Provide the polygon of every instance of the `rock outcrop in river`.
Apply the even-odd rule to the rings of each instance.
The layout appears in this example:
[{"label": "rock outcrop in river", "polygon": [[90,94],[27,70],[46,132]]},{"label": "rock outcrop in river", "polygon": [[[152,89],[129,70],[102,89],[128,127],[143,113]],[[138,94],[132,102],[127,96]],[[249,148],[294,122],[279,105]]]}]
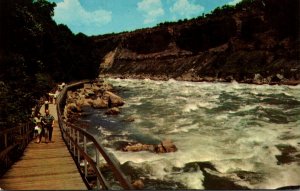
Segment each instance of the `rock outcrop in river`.
[{"label": "rock outcrop in river", "polygon": [[200,81],[230,81],[235,80],[239,82],[260,84],[264,83],[275,84],[298,84],[300,80],[299,49],[299,1],[295,0],[286,1],[266,0],[255,0],[253,1],[246,1],[233,8],[228,6],[221,9],[217,9],[211,14],[183,22],[161,24],[157,27],[116,34],[93,37],[97,47],[97,51],[102,60],[101,67],[101,74],[123,78],[147,78],[161,80],[166,80],[172,78],[177,80]]},{"label": "rock outcrop in river", "polygon": [[157,153],[161,153],[176,152],[177,150],[177,148],[171,140],[165,140],[160,143],[161,144],[156,145],[146,144],[139,143],[133,144],[129,144],[122,148],[122,151],[138,152],[139,151],[148,151]]},{"label": "rock outcrop in river", "polygon": [[120,112],[117,107],[124,105],[124,100],[119,96],[113,93],[113,89],[111,85],[104,82],[98,79],[98,81],[92,83],[88,83],[84,84],[83,88],[77,89],[73,91],[68,91],[67,96],[66,105],[64,111],[64,117],[69,120],[73,120],[79,115],[85,115],[82,112],[84,107],[92,107],[96,109],[107,109],[106,114],[111,115],[115,115]]}]

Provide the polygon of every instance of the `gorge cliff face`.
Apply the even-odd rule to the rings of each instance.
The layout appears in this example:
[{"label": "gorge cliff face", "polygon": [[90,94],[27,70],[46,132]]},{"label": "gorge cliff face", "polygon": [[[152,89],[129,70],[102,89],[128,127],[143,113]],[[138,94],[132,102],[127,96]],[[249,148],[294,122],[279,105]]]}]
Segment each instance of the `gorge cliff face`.
[{"label": "gorge cliff face", "polygon": [[146,78],[164,80],[170,79],[194,81],[228,81],[235,80],[239,82],[254,83],[299,83],[300,78],[299,49],[299,1],[294,0],[286,1],[278,1],[272,0],[258,1],[254,0],[247,3],[242,3],[235,7],[226,7],[222,9],[217,9],[211,14],[184,22],[161,24],[156,27],[118,34],[93,37],[96,44],[98,54],[101,59],[100,74],[124,78]]}]

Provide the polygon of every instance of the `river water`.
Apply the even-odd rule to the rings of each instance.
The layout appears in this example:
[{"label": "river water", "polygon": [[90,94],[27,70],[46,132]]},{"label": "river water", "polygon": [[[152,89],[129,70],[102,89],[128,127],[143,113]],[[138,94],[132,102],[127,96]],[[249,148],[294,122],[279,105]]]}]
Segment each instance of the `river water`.
[{"label": "river water", "polygon": [[[108,116],[104,114],[105,110],[91,110],[92,114],[80,119],[90,124],[89,131],[98,136],[103,145],[119,160],[125,172],[130,175],[132,180],[140,178],[144,181],[146,189],[221,189],[229,185],[228,189],[240,188],[231,185],[236,185],[253,189],[269,189],[300,184],[300,86],[279,86],[240,84],[235,82],[228,83],[185,82],[172,80],[162,81],[124,79],[106,79],[127,103],[121,108],[121,114],[117,116]],[[151,144],[156,144],[165,139],[171,139],[179,150],[172,153],[158,154],[146,151],[138,152],[124,152],[117,149],[122,142],[137,142]],[[129,117],[135,121],[131,122],[123,120]]]}]

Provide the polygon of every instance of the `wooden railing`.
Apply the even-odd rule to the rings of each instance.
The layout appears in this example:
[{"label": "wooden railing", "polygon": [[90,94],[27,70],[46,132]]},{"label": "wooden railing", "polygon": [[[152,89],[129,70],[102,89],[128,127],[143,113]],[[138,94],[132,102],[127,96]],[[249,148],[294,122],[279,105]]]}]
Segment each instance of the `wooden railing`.
[{"label": "wooden railing", "polygon": [[[12,128],[6,129],[0,132],[0,138],[1,144],[0,142],[1,147],[0,152],[0,164],[1,162],[0,177],[7,170],[22,153],[28,144],[33,138],[33,134],[34,126],[32,121],[29,121],[24,124],[22,124],[19,126]],[[39,110],[43,102],[39,102],[36,106],[33,112],[33,113],[37,113]]]},{"label": "wooden railing", "polygon": [[27,122],[27,123],[20,125],[20,126],[4,130],[0,132],[1,149],[0,153],[1,169],[0,176],[8,169],[21,154],[28,144],[32,139],[33,131],[33,123],[31,122]]},{"label": "wooden railing", "polygon": [[[128,189],[134,189],[130,183],[127,178],[123,173],[120,168],[120,166],[116,159],[111,156],[104,148],[96,137],[84,129],[72,124],[68,123],[63,120],[62,114],[65,103],[67,91],[71,88],[73,88],[87,82],[85,81],[66,86],[61,92],[57,99],[57,108],[58,122],[62,132],[63,138],[71,153],[75,162],[76,162],[82,176],[87,184],[89,177],[88,170],[88,166],[91,168],[96,176],[97,182],[97,189],[111,189],[111,186],[103,175],[100,168],[104,161],[108,165],[112,172],[114,177],[120,184],[121,188]],[[95,161],[93,158],[88,150],[92,149],[95,154]],[[100,156],[102,156],[102,160],[100,162]]]}]

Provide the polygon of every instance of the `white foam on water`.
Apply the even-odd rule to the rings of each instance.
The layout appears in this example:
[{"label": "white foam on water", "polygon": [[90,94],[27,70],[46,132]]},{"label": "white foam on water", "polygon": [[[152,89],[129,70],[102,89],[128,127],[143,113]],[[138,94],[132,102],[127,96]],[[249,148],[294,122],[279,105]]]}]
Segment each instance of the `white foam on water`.
[{"label": "white foam on water", "polygon": [[195,104],[189,103],[191,104],[186,104],[183,108],[183,112],[190,112],[198,109],[198,108],[197,104]]},{"label": "white foam on water", "polygon": [[146,151],[136,152],[129,152],[117,151],[113,149],[109,148],[107,149],[111,152],[112,152],[119,161],[122,164],[128,161],[131,161],[137,163],[142,163],[152,161],[160,160],[166,158],[162,155],[160,155]]},{"label": "white foam on water", "polygon": [[168,132],[169,133],[176,133],[185,132],[185,133],[190,131],[191,130],[199,129],[199,125],[197,124],[192,124],[194,125],[190,125],[178,127],[172,128],[173,129]]},{"label": "white foam on water", "polygon": [[[125,100],[128,105],[140,104],[133,111],[129,106],[123,112],[137,116],[131,127],[135,131],[151,135],[162,140],[167,138],[172,140],[179,151],[172,153],[158,154],[145,151],[141,152],[124,152],[111,150],[121,163],[131,161],[142,164],[147,168],[153,177],[161,179],[170,178],[187,184],[190,189],[202,189],[203,174],[199,171],[195,172],[175,174],[169,173],[172,167],[184,167],[187,163],[200,161],[211,162],[219,172],[225,175],[239,171],[247,171],[262,174],[263,178],[260,183],[252,184],[249,188],[275,188],[300,184],[300,168],[299,161],[286,165],[278,165],[276,155],[282,154],[276,145],[290,145],[300,150],[299,140],[296,136],[300,136],[300,118],[293,122],[278,124],[271,122],[266,111],[280,110],[284,113],[288,106],[282,102],[278,105],[271,103],[257,103],[261,100],[267,98],[282,99],[282,93],[296,100],[300,101],[300,86],[279,86],[239,84],[235,82],[229,84],[200,82],[201,83],[185,82],[178,82],[170,79],[168,82],[147,80],[142,81],[134,80],[111,80],[113,84],[120,85],[137,94]],[[223,93],[239,98],[240,104],[239,109],[213,113],[208,111],[222,105],[221,98],[225,99]],[[148,111],[141,109],[145,101],[151,101],[151,116]],[[256,109],[261,107],[255,114],[247,113],[238,117],[238,113]],[[155,123],[154,127],[146,129],[141,124],[149,122]],[[230,96],[228,105],[233,101],[238,102]],[[291,109],[295,114],[299,116],[299,111]],[[281,94],[281,98],[275,96]],[[162,101],[162,97],[167,100]],[[250,184],[248,181],[243,183]],[[135,87],[139,87],[138,91]]]},{"label": "white foam on water", "polygon": [[199,170],[199,168],[196,172],[192,172],[180,174],[173,176],[172,180],[178,181],[185,185],[190,189],[204,189],[203,184],[204,177],[202,171]]},{"label": "white foam on water", "polygon": [[112,132],[105,129],[104,127],[100,126],[97,128],[99,130],[100,134],[102,134],[106,136],[112,135]]},{"label": "white foam on water", "polygon": [[210,102],[198,102],[197,105],[199,107],[210,109],[217,107],[218,106],[214,103]]},{"label": "white foam on water", "polygon": [[228,119],[228,114],[220,114],[216,116],[215,119],[216,120],[224,120]]}]

